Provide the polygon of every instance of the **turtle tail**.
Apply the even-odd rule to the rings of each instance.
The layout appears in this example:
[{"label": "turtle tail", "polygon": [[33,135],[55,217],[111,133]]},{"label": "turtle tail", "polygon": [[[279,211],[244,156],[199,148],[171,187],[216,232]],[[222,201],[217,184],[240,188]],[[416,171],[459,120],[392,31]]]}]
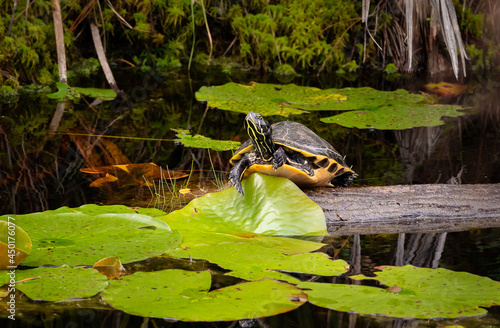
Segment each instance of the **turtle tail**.
[{"label": "turtle tail", "polygon": [[331,180],[331,184],[335,186],[339,186],[346,187],[350,186],[353,182],[354,179],[358,177],[358,174],[350,172],[347,172],[343,174],[339,176],[338,176]]}]

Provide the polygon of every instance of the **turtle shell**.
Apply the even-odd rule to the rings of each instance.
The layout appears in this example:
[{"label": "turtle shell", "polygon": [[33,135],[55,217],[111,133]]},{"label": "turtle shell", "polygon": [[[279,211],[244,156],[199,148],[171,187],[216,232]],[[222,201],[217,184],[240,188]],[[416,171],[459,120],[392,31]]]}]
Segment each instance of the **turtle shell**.
[{"label": "turtle shell", "polygon": [[[301,155],[310,162],[313,168],[313,174],[309,174],[303,170],[298,165],[290,164],[285,164],[277,170],[274,170],[271,162],[261,161],[257,161],[246,170],[244,178],[255,172],[259,172],[264,174],[284,177],[289,179],[302,186],[332,186],[331,181],[336,178],[346,173],[356,174],[346,164],[342,156],[325,140],[308,128],[300,123],[288,121],[282,121],[272,125],[272,136],[274,144],[284,148],[287,153],[297,153]],[[256,152],[250,139],[249,140],[242,144],[230,161],[233,165],[237,163],[245,153]]]}]

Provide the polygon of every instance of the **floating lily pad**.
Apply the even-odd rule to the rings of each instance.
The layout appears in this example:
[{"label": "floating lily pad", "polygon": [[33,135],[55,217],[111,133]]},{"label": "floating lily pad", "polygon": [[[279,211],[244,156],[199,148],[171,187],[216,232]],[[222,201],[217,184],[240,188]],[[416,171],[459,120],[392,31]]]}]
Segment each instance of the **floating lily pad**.
[{"label": "floating lily pad", "polygon": [[[293,238],[265,236],[255,234],[233,235],[228,233],[208,232],[201,230],[190,230],[195,228],[188,225],[177,224],[176,229],[182,234],[182,244],[178,247],[183,248],[197,246],[217,245],[224,243],[247,244],[273,249],[289,255],[293,255],[307,253],[318,250],[326,244],[315,241],[305,240]],[[321,235],[319,238],[313,237],[316,240],[322,240]]]},{"label": "floating lily pad", "polygon": [[323,90],[310,87],[302,87],[292,84],[285,85],[253,83],[247,86],[234,83],[228,83],[224,85],[211,87],[202,87],[196,94],[196,98],[201,101],[207,101],[209,106],[232,111],[246,113],[250,110],[259,112],[263,115],[278,115],[287,116],[312,111],[349,111],[337,115],[320,119],[326,123],[335,123],[347,127],[386,129],[393,129],[397,130],[423,126],[435,126],[444,124],[441,117],[456,117],[466,114],[460,111],[461,106],[433,104],[434,99],[420,94],[412,94],[405,90],[387,91],[380,91],[367,87],[361,88],[327,89]]},{"label": "floating lily pad", "polygon": [[224,233],[236,235],[255,234],[278,236],[322,236],[327,234],[325,218],[322,209],[301,191],[294,183],[287,179],[254,173],[242,182],[245,195],[239,194],[234,187],[229,188],[222,191],[205,195],[192,201],[182,209],[173,212],[168,215],[158,218],[168,223],[174,229],[180,229]]},{"label": "floating lily pad", "polygon": [[291,285],[267,279],[255,282],[245,283],[210,291],[211,279],[209,272],[195,272],[179,270],[165,270],[156,272],[139,272],[110,282],[110,286],[102,292],[102,299],[116,308],[130,314],[148,317],[156,317],[187,321],[230,321],[249,318],[255,318],[274,315],[290,311],[302,305],[306,299],[305,295],[302,291]]},{"label": "floating lily pad", "polygon": [[443,125],[445,123],[441,117],[456,117],[464,115],[464,112],[458,111],[463,107],[452,105],[411,104],[413,103],[401,104],[392,103],[388,101],[387,104],[378,106],[369,105],[365,105],[356,109],[356,110],[321,119],[322,122],[329,123],[336,123],[345,127],[368,128],[372,128],[384,130],[399,130],[417,127],[426,127]]},{"label": "floating lily pad", "polygon": [[93,269],[64,267],[43,267],[33,269],[16,271],[16,281],[31,279],[26,281],[16,284],[16,289],[20,290],[30,298],[34,300],[53,301],[62,301],[75,298],[91,297],[103,290],[108,286],[108,279],[97,271]]},{"label": "floating lily pad", "polygon": [[332,110],[331,105],[340,103],[344,97],[340,94],[333,92],[333,89],[323,90],[312,87],[303,87],[292,84],[283,85],[275,84],[253,83],[249,85],[244,85],[231,82],[220,86],[203,87],[195,93],[196,99],[200,101],[207,101],[208,106],[212,107],[236,112],[247,113],[251,110],[260,113],[264,116],[273,115],[280,115],[286,117],[293,114],[301,114],[309,110]]},{"label": "floating lily pad", "polygon": [[25,231],[15,224],[7,217],[7,221],[0,220],[0,270],[6,269],[9,267],[14,267],[21,263],[24,259],[28,257],[31,252],[32,244],[30,237]]},{"label": "floating lily pad", "polygon": [[53,99],[62,99],[66,98],[72,100],[80,98],[80,95],[84,95],[103,100],[107,100],[109,101],[114,99],[118,96],[115,91],[110,89],[88,88],[74,87],[70,87],[67,83],[56,82],[57,92],[47,95],[48,98]]},{"label": "floating lily pad", "polygon": [[167,251],[166,255],[182,258],[203,259],[216,264],[225,269],[231,270],[229,275],[238,277],[248,280],[257,280],[267,277],[283,280],[294,283],[300,282],[291,276],[283,275],[274,271],[278,271],[302,273],[327,276],[335,276],[345,273],[348,269],[348,264],[342,260],[337,260],[333,261],[329,256],[323,253],[314,253],[300,254],[291,256],[283,254],[281,251],[250,244],[238,243],[223,243],[215,245],[204,245],[180,248],[173,250]]},{"label": "floating lily pad", "polygon": [[174,141],[178,142],[182,144],[186,147],[198,148],[211,149],[217,151],[224,151],[233,149],[237,149],[241,143],[236,141],[224,140],[214,140],[204,136],[197,134],[193,136],[188,130],[178,129],[172,129],[177,133],[177,137]]},{"label": "floating lily pad", "polygon": [[[62,208],[54,211],[48,211],[23,215],[11,215],[19,226],[23,227],[30,236],[33,244],[32,252],[23,264],[31,266],[37,266],[46,264],[55,265],[91,265],[104,257],[117,256],[125,263],[160,255],[168,249],[174,248],[180,244],[181,238],[179,233],[171,230],[167,223],[146,215],[137,214],[131,209],[126,210],[119,206],[83,206],[77,209]],[[0,220],[7,220],[7,216],[1,216]],[[130,213],[119,213],[121,211]]]},{"label": "floating lily pad", "polygon": [[437,269],[419,268],[408,265],[403,267],[392,267],[388,266],[378,267],[383,271],[376,273],[377,277],[369,277],[359,276],[350,278],[359,279],[374,279],[391,288],[387,289],[357,285],[337,285],[322,283],[303,282],[297,285],[306,291],[309,297],[309,301],[315,305],[329,308],[339,311],[350,311],[365,314],[370,314],[401,318],[452,318],[481,315],[488,312],[482,308],[500,304],[500,283],[487,278],[463,272],[456,272],[444,269]]}]

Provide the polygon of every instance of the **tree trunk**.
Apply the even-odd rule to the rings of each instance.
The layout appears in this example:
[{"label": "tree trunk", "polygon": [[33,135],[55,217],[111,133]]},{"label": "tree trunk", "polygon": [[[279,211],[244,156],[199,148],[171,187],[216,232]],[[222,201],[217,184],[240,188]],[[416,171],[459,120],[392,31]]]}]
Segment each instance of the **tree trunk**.
[{"label": "tree trunk", "polygon": [[59,81],[63,83],[67,83],[67,68],[65,51],[64,36],[62,18],[60,4],[59,0],[52,0],[53,10],[53,17],[55,34],[56,44],[58,63],[59,77]]},{"label": "tree trunk", "polygon": [[117,86],[116,80],[115,80],[109,65],[106,58],[105,51],[102,44],[98,27],[95,23],[91,22],[90,25],[91,32],[93,41],[98,57],[100,63],[108,83],[113,90],[118,93],[120,92]]},{"label": "tree trunk", "polygon": [[416,232],[462,231],[475,228],[483,228],[500,227],[500,184],[474,185],[460,185],[434,184],[432,185],[403,185],[379,187],[345,188],[318,188],[306,191],[310,198],[323,208],[325,215],[329,233],[335,235]]}]

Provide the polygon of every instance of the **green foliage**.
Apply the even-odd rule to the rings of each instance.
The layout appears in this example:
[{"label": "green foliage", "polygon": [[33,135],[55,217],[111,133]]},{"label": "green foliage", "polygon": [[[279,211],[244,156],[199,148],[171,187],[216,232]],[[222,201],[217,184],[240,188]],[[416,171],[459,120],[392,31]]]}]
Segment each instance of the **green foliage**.
[{"label": "green foliage", "polygon": [[227,140],[214,140],[204,136],[200,135],[191,135],[188,130],[178,129],[171,129],[176,132],[178,138],[174,141],[181,143],[186,147],[200,148],[205,149],[210,149],[218,151],[223,151],[235,149],[239,147],[241,143],[239,142]]},{"label": "green foliage", "polygon": [[[359,6],[356,2],[345,0],[306,0],[302,1],[280,0],[271,2],[262,0],[235,2],[226,0],[220,1],[211,0],[195,1],[193,5],[194,23],[191,19],[191,0],[157,0],[152,1],[119,2],[113,3],[113,8],[106,2],[99,7],[95,5],[90,15],[96,15],[99,28],[105,42],[108,59],[111,63],[117,58],[133,59],[138,66],[155,67],[164,70],[172,70],[188,62],[193,45],[198,65],[207,65],[212,59],[224,56],[228,60],[258,68],[269,69],[278,67],[280,75],[295,71],[322,70],[335,71],[339,69],[341,74],[355,71],[362,59],[362,53],[366,54],[365,63],[377,64],[377,52],[372,43],[368,44],[366,51],[356,35],[364,30],[359,21]],[[57,80],[57,61],[51,2],[47,0],[36,1],[28,6],[26,11],[25,0],[17,4],[11,35],[7,35],[10,23],[13,1],[0,0],[0,38],[4,41],[0,45],[0,67],[8,67],[15,81],[7,79],[7,83],[15,88],[29,81],[46,84]],[[79,16],[88,2],[77,0],[66,3],[62,6],[63,24],[68,70],[88,77],[89,70],[81,69],[82,57],[96,56],[87,48],[91,44],[87,20],[80,20]],[[483,29],[483,14],[477,14],[474,5],[463,5],[455,0],[462,29],[477,39],[481,37]],[[379,30],[395,24],[391,15],[384,11],[376,11]]]},{"label": "green foliage", "polygon": [[[210,107],[216,107],[220,109],[248,113],[248,102],[252,102],[252,109],[257,111],[264,115],[279,115],[286,116],[313,111],[329,111],[334,110],[347,112],[333,116],[322,118],[321,121],[327,123],[336,123],[345,127],[372,128],[390,130],[398,130],[421,126],[435,126],[444,124],[442,116],[457,117],[465,114],[458,105],[451,105],[435,104],[435,99],[418,94],[413,94],[405,90],[387,91],[380,91],[370,88],[321,89],[310,87],[303,87],[293,84],[281,85],[275,84],[253,83],[247,86],[230,82],[222,86],[202,87],[196,94],[196,98],[201,101],[206,101]],[[354,65],[347,65],[354,69]]]},{"label": "green foliage", "polygon": [[16,289],[20,290],[30,298],[34,300],[40,300],[58,302],[75,298],[91,297],[103,290],[109,285],[106,276],[100,274],[97,270],[79,267],[75,268],[67,267],[40,267],[29,270],[18,270],[16,273],[16,280],[32,279],[16,285]]},{"label": "green foliage", "polygon": [[301,282],[298,287],[306,289],[311,303],[340,311],[346,311],[364,314],[372,314],[400,318],[419,318],[423,319],[436,318],[452,318],[483,315],[487,312],[484,307],[500,304],[500,283],[485,277],[481,277],[465,272],[456,272],[444,269],[419,268],[409,265],[402,267],[383,266],[377,268],[383,271],[376,273],[377,277],[354,276],[353,279],[371,279],[376,280],[390,288],[384,289],[360,285],[339,285],[310,282]]},{"label": "green foliage", "polygon": [[103,100],[113,100],[117,96],[115,91],[110,89],[86,88],[75,87],[71,87],[65,83],[56,82],[56,84],[58,91],[54,93],[47,95],[48,98],[62,100],[66,99],[73,100],[79,99],[83,95],[84,95]]},{"label": "green foliage", "polygon": [[[166,223],[122,206],[113,206],[113,214],[109,213],[111,207],[101,207],[93,205],[85,205],[78,208],[71,209],[63,207],[57,210],[23,215],[10,215],[16,219],[16,224],[27,232],[31,238],[33,246],[30,256],[23,263],[30,266],[49,265],[90,265],[107,256],[119,256],[124,263],[160,255],[169,248],[174,248],[180,244],[181,238],[178,232],[172,231]],[[1,216],[0,220],[7,221],[8,216]],[[142,210],[143,213],[151,214],[151,210]],[[152,210],[158,215],[164,212]]]},{"label": "green foliage", "polygon": [[[326,225],[322,209],[312,201],[293,183],[287,179],[263,175],[257,173],[242,181],[245,196],[240,195],[233,187],[195,199],[183,208],[158,219],[165,221],[174,229],[181,228],[198,231],[235,234],[241,235],[255,233],[263,235],[282,236],[323,236],[326,232]],[[190,226],[186,228],[186,219]]]},{"label": "green foliage", "polygon": [[292,285],[268,279],[235,285],[210,291],[211,281],[211,275],[208,271],[198,272],[179,270],[165,270],[154,272],[139,272],[110,282],[110,286],[102,293],[104,301],[110,303],[114,308],[122,310],[130,314],[149,317],[156,317],[187,321],[229,321],[241,319],[269,316],[290,311],[302,305],[305,301],[305,295],[301,290]]}]

